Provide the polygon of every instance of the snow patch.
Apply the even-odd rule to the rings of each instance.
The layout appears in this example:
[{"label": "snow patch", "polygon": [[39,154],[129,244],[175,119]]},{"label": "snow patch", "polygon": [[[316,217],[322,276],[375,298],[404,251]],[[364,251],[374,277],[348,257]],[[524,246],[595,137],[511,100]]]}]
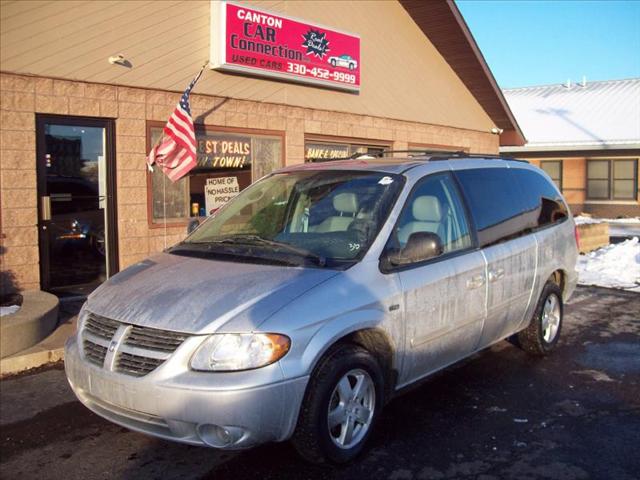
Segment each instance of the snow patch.
[{"label": "snow patch", "polygon": [[0,317],[10,315],[15,313],[20,310],[20,306],[18,305],[12,305],[10,306],[4,306],[0,307]]},{"label": "snow patch", "polygon": [[579,257],[576,267],[579,275],[579,284],[586,285],[592,285],[640,292],[640,243],[637,236],[621,243],[609,245]]},{"label": "snow patch", "polygon": [[602,218],[582,216],[575,216],[574,219],[576,225],[587,224],[607,223],[612,224],[640,224],[640,217],[620,218],[614,219],[606,218]]}]

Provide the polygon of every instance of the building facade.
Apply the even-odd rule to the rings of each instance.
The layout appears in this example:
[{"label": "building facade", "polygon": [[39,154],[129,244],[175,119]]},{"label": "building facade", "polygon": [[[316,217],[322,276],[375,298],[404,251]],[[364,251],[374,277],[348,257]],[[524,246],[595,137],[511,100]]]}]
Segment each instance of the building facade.
[{"label": "building facade", "polygon": [[585,213],[608,218],[640,215],[638,164],[640,156],[640,79],[572,83],[504,90],[505,96],[529,143],[523,146],[502,146],[501,151],[528,160],[544,169],[561,189],[574,214]]},{"label": "building facade", "polygon": [[145,159],[183,91],[219,39],[214,17],[219,1],[184,1],[158,6],[152,2],[54,2],[39,4],[20,2],[3,5],[0,21],[1,188],[0,224],[3,289],[43,289],[62,294],[85,294],[110,275],[183,239],[190,218],[205,217],[248,184],[282,166],[318,159],[327,160],[360,152],[417,149],[462,150],[473,153],[497,153],[500,143],[517,146],[525,140],[454,3],[450,2],[394,2],[331,2],[276,1],[240,4],[272,15],[281,15],[352,32],[360,38],[359,92],[206,68],[190,99],[196,131],[199,164],[188,176],[172,184],[158,169],[150,173]]}]

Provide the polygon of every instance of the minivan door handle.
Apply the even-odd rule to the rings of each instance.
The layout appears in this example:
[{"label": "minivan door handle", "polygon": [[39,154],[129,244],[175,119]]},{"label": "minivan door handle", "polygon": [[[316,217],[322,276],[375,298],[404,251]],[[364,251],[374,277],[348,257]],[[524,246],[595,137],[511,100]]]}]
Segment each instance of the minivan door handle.
[{"label": "minivan door handle", "polygon": [[485,277],[481,274],[482,275],[477,275],[469,279],[466,284],[468,289],[475,289],[480,287],[484,285],[485,281]]},{"label": "minivan door handle", "polygon": [[490,282],[494,282],[502,278],[503,277],[505,272],[503,268],[497,268],[499,269],[489,271],[489,280]]}]

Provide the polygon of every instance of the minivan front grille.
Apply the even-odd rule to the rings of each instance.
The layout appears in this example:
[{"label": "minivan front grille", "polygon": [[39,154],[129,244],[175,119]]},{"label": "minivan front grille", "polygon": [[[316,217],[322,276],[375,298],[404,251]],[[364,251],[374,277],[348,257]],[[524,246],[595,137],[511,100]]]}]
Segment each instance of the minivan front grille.
[{"label": "minivan front grille", "polygon": [[[116,356],[106,363],[113,365],[114,371],[128,375],[139,377],[149,374],[166,361],[177,348],[188,338],[187,334],[154,328],[137,326],[121,322],[89,312],[83,324],[81,335],[84,355],[87,360],[93,364],[103,367],[109,350]],[[126,327],[123,338],[121,334],[115,335],[121,326]]]},{"label": "minivan front grille", "polygon": [[85,320],[84,329],[88,332],[106,340],[111,340],[120,324],[116,321],[91,313],[90,312]]},{"label": "minivan front grille", "polygon": [[92,363],[97,365],[102,366],[107,352],[107,347],[102,346],[85,339],[83,343],[84,353],[86,358]]},{"label": "minivan front grille", "polygon": [[125,341],[126,345],[153,350],[171,353],[176,350],[177,347],[182,344],[187,337],[187,335],[169,331],[145,327],[133,326]]},{"label": "minivan front grille", "polygon": [[118,357],[116,364],[116,371],[127,374],[140,377],[146,375],[155,369],[166,360],[160,359],[140,356],[127,353],[121,352]]}]

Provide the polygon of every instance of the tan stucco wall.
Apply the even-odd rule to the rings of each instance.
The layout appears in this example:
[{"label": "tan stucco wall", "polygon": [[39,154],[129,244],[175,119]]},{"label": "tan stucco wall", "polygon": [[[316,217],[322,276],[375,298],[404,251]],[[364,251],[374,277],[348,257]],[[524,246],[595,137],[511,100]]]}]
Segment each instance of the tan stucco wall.
[{"label": "tan stucco wall", "polygon": [[[80,2],[2,1],[0,22],[0,71],[175,91],[182,91],[190,79],[209,56],[210,3],[206,1],[102,1]],[[397,119],[490,132],[494,124],[457,76],[397,1],[264,1],[259,3],[260,7],[361,35],[362,91],[357,95],[299,85],[225,74],[211,71],[206,73],[196,88],[198,93]],[[132,69],[107,63],[108,56],[123,53],[132,64]]]},{"label": "tan stucco wall", "polygon": [[[634,216],[640,215],[640,201],[598,201],[588,200],[586,195],[587,189],[587,159],[592,158],[638,158],[634,156],[617,156],[605,151],[595,152],[593,156],[587,157],[583,156],[569,157],[564,156],[540,158],[526,158],[531,163],[539,167],[541,161],[550,160],[562,160],[562,193],[574,214],[585,213],[603,217]],[[635,188],[640,192],[640,175]]]},{"label": "tan stucco wall", "polygon": [[[163,91],[7,74],[0,74],[0,203],[2,243],[1,270],[11,272],[23,289],[40,288],[37,225],[36,156],[35,113],[43,113],[114,118],[116,128],[117,213],[121,269],[163,249],[165,245],[164,229],[150,227],[147,219],[146,121],[166,121],[179,98],[179,94]],[[409,143],[453,146],[477,153],[498,151],[498,136],[477,131],[343,113],[200,95],[192,95],[193,117],[210,126],[277,130],[285,134],[285,154],[288,164],[304,162],[304,135],[329,135],[390,142],[394,149],[406,149]],[[167,228],[166,243],[171,246],[185,235],[185,226]]]}]

